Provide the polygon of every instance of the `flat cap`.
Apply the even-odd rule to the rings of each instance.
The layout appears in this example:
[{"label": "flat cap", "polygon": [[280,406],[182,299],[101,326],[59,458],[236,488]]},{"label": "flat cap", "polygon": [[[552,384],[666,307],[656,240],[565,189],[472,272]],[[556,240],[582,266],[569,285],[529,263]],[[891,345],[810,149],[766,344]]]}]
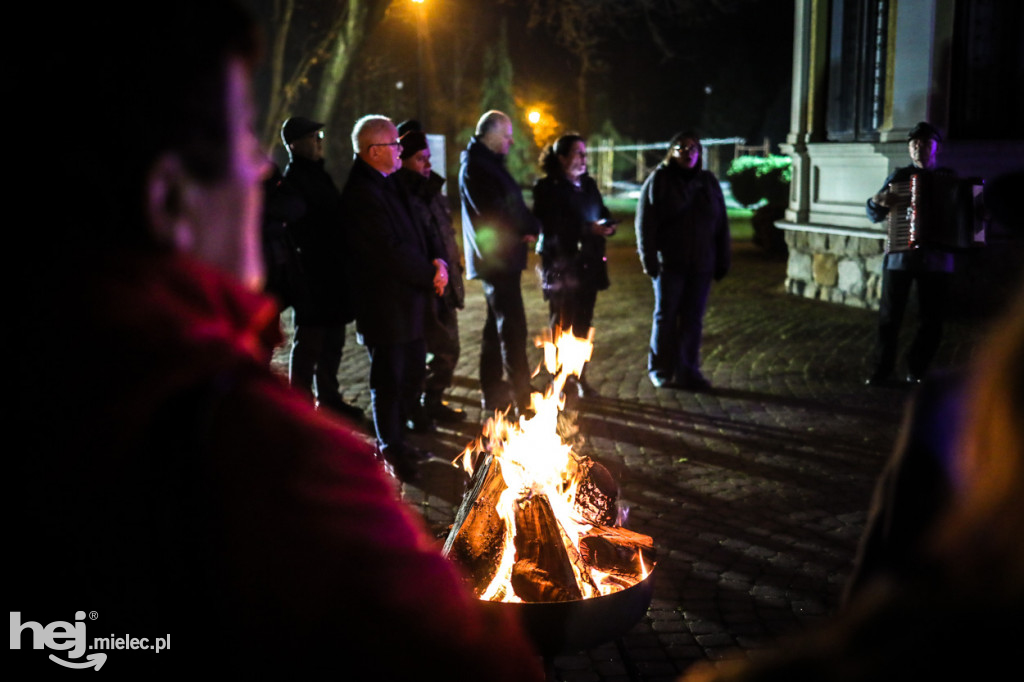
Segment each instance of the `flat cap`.
[{"label": "flat cap", "polygon": [[938,130],[934,126],[924,121],[920,121],[912,128],[907,137],[908,141],[916,139],[933,139],[938,142],[942,142],[942,137]]},{"label": "flat cap", "polygon": [[286,120],[282,126],[281,131],[281,136],[283,141],[286,146],[292,142],[308,134],[324,128],[325,124],[313,121],[307,118],[299,116],[295,116]]},{"label": "flat cap", "polygon": [[399,138],[402,145],[402,151],[399,157],[404,160],[412,156],[418,152],[428,147],[426,136],[423,132],[414,130],[406,133]]}]

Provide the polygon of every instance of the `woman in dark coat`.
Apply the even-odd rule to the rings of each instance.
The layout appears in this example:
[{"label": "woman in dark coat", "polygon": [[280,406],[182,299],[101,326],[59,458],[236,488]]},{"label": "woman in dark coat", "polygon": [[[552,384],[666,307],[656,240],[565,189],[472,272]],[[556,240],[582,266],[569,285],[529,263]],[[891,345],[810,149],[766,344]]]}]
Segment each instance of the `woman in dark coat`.
[{"label": "woman in dark coat", "polygon": [[[605,237],[614,234],[615,228],[595,182],[587,173],[585,140],[577,134],[569,133],[562,136],[543,153],[541,163],[545,176],[536,183],[533,192],[535,214],[542,226],[537,251],[541,256],[544,295],[549,304],[551,326],[553,330],[570,330],[578,338],[587,338],[591,326],[598,291],[607,289],[609,285],[605,255]],[[596,395],[594,390],[581,378],[577,386],[581,397]]]},{"label": "woman in dark coat", "polygon": [[719,280],[727,274],[730,265],[731,247],[728,222],[721,188],[714,174],[701,168],[702,147],[698,136],[690,131],[676,135],[664,160],[645,181],[638,204],[635,223],[638,253],[645,273],[653,279],[655,302],[648,365],[649,378],[656,387],[678,387],[694,390],[707,390],[711,385],[700,371],[700,349],[704,314],[712,280]]}]

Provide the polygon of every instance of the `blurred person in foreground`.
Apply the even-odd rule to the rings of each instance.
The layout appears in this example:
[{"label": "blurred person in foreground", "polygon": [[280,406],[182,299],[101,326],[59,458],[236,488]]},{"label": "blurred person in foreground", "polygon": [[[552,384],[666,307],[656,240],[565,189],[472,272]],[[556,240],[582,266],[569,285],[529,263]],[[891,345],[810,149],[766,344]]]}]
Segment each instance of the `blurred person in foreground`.
[{"label": "blurred person in foreground", "polygon": [[[759,682],[779,680],[854,682],[919,679],[1001,679],[1018,666],[1018,651],[1024,617],[1024,456],[1024,288],[1020,288],[975,354],[964,376],[933,387],[934,376],[921,384],[935,393],[917,393],[917,404],[912,403],[902,438],[915,444],[910,450],[902,441],[879,484],[878,495],[857,568],[847,588],[847,602],[839,614],[810,631],[778,642],[755,661],[697,665],[681,678],[687,682]],[[1020,174],[999,179],[1000,202],[1009,209],[1006,198],[1020,195]]]},{"label": "blurred person in foreground", "polygon": [[[540,162],[544,176],[536,182],[533,190],[534,212],[541,224],[541,234],[536,247],[542,262],[542,284],[544,296],[549,302],[550,325],[553,331],[570,329],[577,338],[587,339],[591,328],[598,291],[607,289],[610,285],[605,255],[605,238],[615,233],[615,228],[596,183],[587,173],[586,142],[579,134],[567,133],[560,137],[543,152]],[[584,378],[574,381],[578,397],[595,397],[597,393]]]},{"label": "blurred person in foreground", "polygon": [[652,278],[655,300],[647,370],[652,384],[659,388],[680,388],[697,391],[708,390],[712,386],[699,369],[704,317],[712,282],[725,278],[731,263],[731,239],[722,190],[714,174],[702,169],[702,146],[696,133],[683,132],[675,135],[665,158],[643,184],[635,218],[636,239],[639,257],[645,273]]},{"label": "blurred person in foreground", "polygon": [[[221,0],[182,0],[161,7],[159,22],[144,3],[118,2],[63,8],[46,22],[54,43],[41,59],[41,83],[61,82],[60,99],[43,107],[42,122],[69,132],[60,153],[46,160],[69,180],[63,201],[50,204],[52,221],[32,236],[45,259],[31,264],[39,278],[25,307],[25,342],[16,374],[17,424],[32,441],[15,462],[7,532],[12,645],[7,663],[36,677],[69,664],[95,664],[144,677],[217,673],[240,677],[338,676],[347,679],[541,679],[540,665],[516,626],[485,615],[412,511],[400,503],[368,447],[267,367],[276,335],[276,304],[260,294],[259,186],[268,167],[253,135],[249,89],[255,46],[248,17]],[[95,637],[167,638],[165,651],[130,649],[91,650]],[[52,402],[54,387],[72,388],[76,401]],[[88,100],[101,105],[68,109]]]}]

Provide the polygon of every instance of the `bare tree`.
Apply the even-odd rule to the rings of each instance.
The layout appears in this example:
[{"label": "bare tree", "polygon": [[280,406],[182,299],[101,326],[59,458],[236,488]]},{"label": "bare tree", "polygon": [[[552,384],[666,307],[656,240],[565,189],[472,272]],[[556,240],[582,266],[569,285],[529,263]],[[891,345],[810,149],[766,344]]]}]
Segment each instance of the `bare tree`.
[{"label": "bare tree", "polygon": [[279,124],[290,114],[303,91],[313,87],[314,78],[320,78],[313,114],[317,120],[330,121],[337,107],[342,85],[348,76],[353,60],[374,28],[382,21],[393,0],[272,0],[269,30],[269,49],[268,62],[270,81],[265,120],[261,137],[268,147],[275,143]]}]

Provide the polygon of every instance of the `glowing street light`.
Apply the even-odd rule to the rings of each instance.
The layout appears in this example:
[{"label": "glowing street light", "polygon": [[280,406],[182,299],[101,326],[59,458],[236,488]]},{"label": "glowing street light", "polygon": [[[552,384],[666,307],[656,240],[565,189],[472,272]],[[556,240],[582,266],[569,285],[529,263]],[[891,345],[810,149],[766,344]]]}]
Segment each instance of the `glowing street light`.
[{"label": "glowing street light", "polygon": [[553,113],[551,105],[545,102],[539,102],[535,101],[530,107],[526,108],[525,118],[530,127],[535,143],[541,149],[552,142],[556,136],[559,124]]}]

